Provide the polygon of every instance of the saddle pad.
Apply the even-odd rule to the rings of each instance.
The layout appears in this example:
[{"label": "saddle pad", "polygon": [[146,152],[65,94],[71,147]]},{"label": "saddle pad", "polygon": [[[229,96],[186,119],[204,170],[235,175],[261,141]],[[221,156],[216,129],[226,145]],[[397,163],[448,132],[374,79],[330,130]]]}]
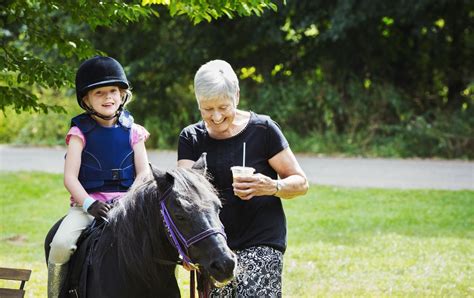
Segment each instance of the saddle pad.
[{"label": "saddle pad", "polygon": [[77,248],[70,260],[68,274],[65,284],[62,289],[60,297],[68,298],[86,297],[87,291],[87,279],[90,262],[94,249],[93,249],[95,245],[100,238],[102,231],[106,225],[106,221],[98,221],[94,220],[82,233],[77,242]]}]

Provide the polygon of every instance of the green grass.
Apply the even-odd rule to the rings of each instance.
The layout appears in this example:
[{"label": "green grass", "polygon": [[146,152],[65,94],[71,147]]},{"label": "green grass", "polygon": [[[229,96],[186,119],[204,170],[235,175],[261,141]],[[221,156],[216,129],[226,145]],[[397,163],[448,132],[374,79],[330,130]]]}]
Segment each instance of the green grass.
[{"label": "green grass", "polygon": [[[284,297],[343,297],[352,296],[375,297],[399,296],[446,297],[474,297],[474,191],[448,191],[359,189],[312,186],[306,197],[284,202],[288,225],[288,247],[284,261]],[[62,174],[24,173],[0,173],[0,266],[33,269],[32,276],[26,287],[28,297],[46,297],[46,268],[43,253],[43,239],[50,226],[68,210],[68,195],[62,184]],[[189,296],[187,273],[180,269],[178,275],[184,297]]]},{"label": "green grass", "polygon": [[455,192],[441,191],[376,190],[320,187],[312,187],[306,198],[285,202],[289,229],[289,247],[285,256],[285,295],[290,296],[405,296],[474,296],[474,192],[462,191]]}]

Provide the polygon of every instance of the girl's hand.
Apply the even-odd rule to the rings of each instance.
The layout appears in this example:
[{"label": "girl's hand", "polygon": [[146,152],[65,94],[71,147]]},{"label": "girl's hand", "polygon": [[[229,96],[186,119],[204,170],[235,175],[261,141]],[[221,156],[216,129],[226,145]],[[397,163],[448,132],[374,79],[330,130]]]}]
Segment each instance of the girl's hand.
[{"label": "girl's hand", "polygon": [[260,173],[258,173],[248,177],[235,177],[233,185],[234,194],[243,200],[249,200],[256,196],[270,195],[274,195],[277,191],[276,186],[276,181],[271,178]]},{"label": "girl's hand", "polygon": [[88,213],[93,216],[97,219],[103,218],[107,218],[107,214],[111,207],[107,204],[97,200],[95,202],[91,204],[91,205],[87,210]]}]

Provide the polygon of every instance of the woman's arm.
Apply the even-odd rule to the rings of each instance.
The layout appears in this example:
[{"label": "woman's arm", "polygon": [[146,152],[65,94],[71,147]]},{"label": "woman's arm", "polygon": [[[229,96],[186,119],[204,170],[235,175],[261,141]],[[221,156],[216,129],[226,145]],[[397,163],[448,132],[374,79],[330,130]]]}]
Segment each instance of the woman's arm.
[{"label": "woman's arm", "polygon": [[83,148],[83,142],[78,136],[72,135],[69,140],[65,162],[64,171],[64,184],[66,188],[74,199],[79,205],[82,205],[85,199],[90,196],[88,194],[79,181],[78,178],[81,162],[81,156]]},{"label": "woman's arm", "polygon": [[[304,173],[290,148],[289,147],[277,154],[269,160],[269,163],[278,174],[280,178],[279,182],[281,189],[274,193],[277,196],[281,198],[287,199],[306,194],[309,187],[305,173]],[[271,180],[274,184],[273,190],[276,191],[277,185],[277,180]]]},{"label": "woman's arm", "polygon": [[284,199],[290,199],[300,195],[304,195],[307,191],[309,186],[305,175],[290,148],[286,148],[271,158],[269,161],[270,166],[276,171],[280,179],[274,180],[260,173],[255,174],[250,177],[243,177],[235,178],[233,185],[235,194],[244,200],[248,200],[256,196],[269,195],[274,195]]},{"label": "woman's arm", "polygon": [[186,159],[180,159],[182,160],[178,160],[177,165],[178,167],[185,168],[190,168],[194,165],[195,161]]}]

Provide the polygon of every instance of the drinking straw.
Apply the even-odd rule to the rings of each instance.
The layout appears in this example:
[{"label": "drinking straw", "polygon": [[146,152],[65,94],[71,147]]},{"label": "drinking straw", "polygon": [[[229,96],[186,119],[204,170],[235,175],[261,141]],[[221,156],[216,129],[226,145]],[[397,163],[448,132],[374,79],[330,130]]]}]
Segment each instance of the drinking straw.
[{"label": "drinking straw", "polygon": [[245,167],[245,162],[246,148],[246,144],[247,143],[243,142],[243,167]]}]

